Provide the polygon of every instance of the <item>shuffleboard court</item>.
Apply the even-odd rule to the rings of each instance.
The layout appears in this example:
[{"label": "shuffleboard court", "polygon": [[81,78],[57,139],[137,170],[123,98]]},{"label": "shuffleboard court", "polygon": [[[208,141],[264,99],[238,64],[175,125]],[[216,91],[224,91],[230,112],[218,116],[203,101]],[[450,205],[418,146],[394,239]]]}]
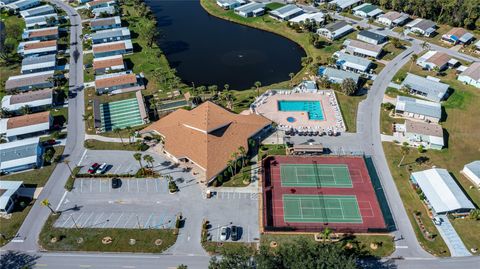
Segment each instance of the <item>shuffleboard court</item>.
[{"label": "shuffleboard court", "polygon": [[280,166],[281,182],[282,186],[291,187],[324,187],[347,188],[351,188],[353,187],[348,166],[344,164],[281,164]]},{"label": "shuffleboard court", "polygon": [[350,195],[287,195],[283,195],[284,219],[285,222],[305,223],[363,223],[363,222],[356,196]]}]

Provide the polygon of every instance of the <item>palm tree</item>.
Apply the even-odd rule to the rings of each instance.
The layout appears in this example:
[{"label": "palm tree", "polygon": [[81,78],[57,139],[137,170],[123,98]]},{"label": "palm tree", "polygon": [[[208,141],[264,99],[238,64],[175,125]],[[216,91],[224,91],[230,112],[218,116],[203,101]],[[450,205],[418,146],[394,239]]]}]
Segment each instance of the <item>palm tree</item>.
[{"label": "palm tree", "polygon": [[257,97],[259,97],[260,93],[259,95],[259,87],[261,87],[261,85],[262,85],[260,81],[256,81],[254,84],[254,85],[256,88],[257,93]]},{"label": "palm tree", "polygon": [[130,126],[128,126],[124,128],[128,131],[128,142],[131,143],[131,139],[132,129]]},{"label": "palm tree", "polygon": [[434,66],[432,70],[433,71],[435,72],[437,76],[438,76],[440,72],[440,68],[438,66]]},{"label": "palm tree", "polygon": [[289,73],[290,81],[290,85],[293,85],[293,79],[295,75],[294,73]]},{"label": "palm tree", "polygon": [[142,154],[140,153],[134,153],[133,155],[134,159],[138,161],[141,168],[143,171],[143,165],[141,161],[142,159]]},{"label": "palm tree", "polygon": [[430,44],[428,42],[424,41],[421,46],[423,50],[426,50],[430,48]]},{"label": "palm tree", "polygon": [[122,144],[124,145],[124,143],[123,139],[121,135],[121,129],[117,127],[115,127],[113,131],[114,133],[118,135],[120,139]]},{"label": "palm tree", "polygon": [[26,105],[25,105],[23,106],[22,106],[20,110],[23,115],[26,115],[31,113],[31,109],[30,106]]},{"label": "palm tree", "polygon": [[71,168],[69,164],[70,162],[70,161],[66,159],[62,162],[65,164],[66,164],[70,172],[70,177],[75,178],[75,176],[72,169]]},{"label": "palm tree", "polygon": [[227,168],[230,172],[232,175],[232,177],[234,173],[233,168],[235,164],[235,162],[231,160],[228,160],[227,164]]},{"label": "palm tree", "polygon": [[325,228],[322,232],[323,238],[323,242],[325,242],[328,237],[329,239],[331,232],[332,234],[332,230],[327,227],[328,228]]},{"label": "palm tree", "polygon": [[238,149],[238,153],[239,152],[241,158],[243,159],[242,164],[242,169],[245,164],[246,166],[247,154],[246,149],[242,146],[241,145]]},{"label": "palm tree", "polygon": [[224,90],[228,92],[230,87],[229,84],[225,84],[224,86]]},{"label": "palm tree", "polygon": [[416,54],[412,54],[411,57],[411,64],[410,62],[409,73],[411,69],[413,63],[416,62],[417,58],[418,60],[418,55]]},{"label": "palm tree", "polygon": [[410,150],[409,145],[408,147],[408,143],[405,142],[402,146],[401,149],[402,158],[398,166],[399,167],[401,166],[403,162],[405,157],[409,154]]},{"label": "palm tree", "polygon": [[235,175],[236,173],[237,167],[236,162],[238,158],[238,152],[234,151],[236,152],[232,152],[231,157],[233,161],[234,169]]},{"label": "palm tree", "polygon": [[152,168],[153,168],[154,158],[150,155],[144,155],[143,158],[150,166]]},{"label": "palm tree", "polygon": [[50,210],[52,214],[56,214],[56,211],[54,211],[48,199],[44,199],[43,201],[42,199],[41,205],[44,206],[48,207]]}]

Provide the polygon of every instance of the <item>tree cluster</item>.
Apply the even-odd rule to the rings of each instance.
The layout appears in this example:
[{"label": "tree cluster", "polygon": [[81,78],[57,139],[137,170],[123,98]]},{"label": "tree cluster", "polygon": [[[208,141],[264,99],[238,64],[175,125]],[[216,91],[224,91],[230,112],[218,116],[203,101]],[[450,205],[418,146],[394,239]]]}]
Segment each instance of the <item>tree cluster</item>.
[{"label": "tree cluster", "polygon": [[404,12],[411,15],[416,16],[435,21],[435,22],[448,24],[452,26],[457,26],[464,27],[468,29],[476,29],[480,28],[480,4],[478,0],[400,0],[369,0],[368,2],[378,5],[385,9],[392,9],[400,12]]},{"label": "tree cluster", "polygon": [[346,250],[341,244],[335,243],[318,243],[306,240],[297,240],[290,243],[281,243],[278,247],[273,249],[263,245],[258,252],[253,257],[249,248],[243,248],[232,250],[226,248],[223,250],[221,259],[212,258],[210,262],[209,269],[247,269],[251,268],[266,269],[282,269],[297,268],[312,269],[316,268],[345,269],[351,269],[358,268],[356,262],[358,254],[354,251]]}]

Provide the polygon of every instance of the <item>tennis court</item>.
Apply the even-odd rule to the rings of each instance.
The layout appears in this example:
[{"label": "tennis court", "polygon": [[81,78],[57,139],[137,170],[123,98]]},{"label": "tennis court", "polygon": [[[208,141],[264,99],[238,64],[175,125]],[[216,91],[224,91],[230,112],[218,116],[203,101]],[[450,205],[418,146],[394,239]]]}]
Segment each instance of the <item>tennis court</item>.
[{"label": "tennis court", "polygon": [[282,186],[291,187],[324,187],[347,188],[351,188],[353,187],[348,166],[344,164],[280,164],[281,176],[281,182]]},{"label": "tennis court", "polygon": [[356,196],[348,195],[283,195],[284,217],[285,222],[312,223],[310,222],[316,223],[320,222],[327,223],[363,223]]}]

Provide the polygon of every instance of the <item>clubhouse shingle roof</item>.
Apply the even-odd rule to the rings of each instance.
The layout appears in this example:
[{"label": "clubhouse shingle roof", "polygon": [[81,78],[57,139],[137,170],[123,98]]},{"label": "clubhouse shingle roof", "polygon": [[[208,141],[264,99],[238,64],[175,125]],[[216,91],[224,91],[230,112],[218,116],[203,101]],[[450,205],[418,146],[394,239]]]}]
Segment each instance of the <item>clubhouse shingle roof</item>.
[{"label": "clubhouse shingle roof", "polygon": [[165,137],[165,150],[177,158],[181,158],[186,157],[204,169],[206,174],[206,178],[210,179],[222,171],[227,165],[228,160],[230,160],[232,152],[236,152],[241,145],[248,150],[248,139],[270,123],[266,118],[256,115],[240,115],[230,112],[211,102],[206,102],[191,111],[180,109],[162,118],[145,129],[147,131],[155,131],[161,134]]}]

